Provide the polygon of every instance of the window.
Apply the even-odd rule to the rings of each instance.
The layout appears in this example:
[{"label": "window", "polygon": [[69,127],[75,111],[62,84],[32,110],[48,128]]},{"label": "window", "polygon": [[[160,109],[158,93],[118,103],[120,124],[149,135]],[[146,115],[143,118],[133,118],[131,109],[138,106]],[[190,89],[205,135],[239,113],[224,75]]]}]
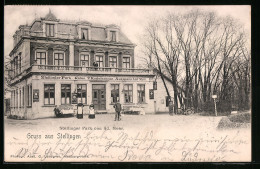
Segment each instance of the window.
[{"label": "window", "polygon": [[11,64],[11,70],[13,71],[10,71],[11,75],[11,77],[14,77],[14,61],[12,59]]},{"label": "window", "polygon": [[38,65],[46,65],[46,52],[37,52],[36,55],[36,61]]},{"label": "window", "polygon": [[28,97],[29,95],[28,100],[28,105],[29,107],[32,106],[32,85],[30,85],[32,84],[28,85]]},{"label": "window", "polygon": [[64,65],[64,54],[62,53],[55,53],[54,56],[54,65]]},{"label": "window", "polygon": [[111,102],[113,103],[117,103],[115,102],[119,101],[119,84],[111,84]]},{"label": "window", "polygon": [[123,57],[123,68],[130,68],[130,57]]},{"label": "window", "polygon": [[21,109],[22,101],[22,90],[20,88],[19,93],[19,106]]},{"label": "window", "polygon": [[22,107],[24,107],[24,86],[22,89]]},{"label": "window", "polygon": [[98,67],[103,67],[103,56],[101,55],[97,55],[96,57],[96,61],[98,65]]},{"label": "window", "polygon": [[54,37],[54,24],[46,24],[46,36],[50,37]]},{"label": "window", "polygon": [[110,31],[111,37],[111,41],[116,41],[116,31]]},{"label": "window", "polygon": [[62,84],[61,87],[61,104],[70,104],[71,100],[71,85],[69,84]]},{"label": "window", "polygon": [[55,103],[55,85],[53,84],[45,84],[44,87],[44,104],[47,105],[54,105]]},{"label": "window", "polygon": [[88,29],[81,29],[81,38],[87,40],[88,40]]},{"label": "window", "polygon": [[128,84],[124,85],[124,93],[125,103],[132,103],[133,101],[133,85],[131,84]]},{"label": "window", "polygon": [[77,93],[78,103],[82,103],[86,104],[87,102],[87,96],[86,98],[87,94],[87,89],[86,91],[87,87],[86,84],[78,84],[77,87]]},{"label": "window", "polygon": [[145,101],[145,85],[143,84],[138,84],[137,87],[138,101],[138,103],[144,103]]},{"label": "window", "polygon": [[16,89],[16,108],[18,108],[18,89]]},{"label": "window", "polygon": [[110,56],[109,59],[109,67],[111,67],[116,68],[117,66],[117,57],[115,56]]},{"label": "window", "polygon": [[18,73],[18,59],[17,55],[14,59],[14,75],[16,76]]},{"label": "window", "polygon": [[80,65],[83,67],[89,67],[89,55],[83,54],[81,54],[80,57]]},{"label": "window", "polygon": [[18,61],[19,73],[21,73],[21,66],[22,68],[21,63],[21,54],[19,54]]}]

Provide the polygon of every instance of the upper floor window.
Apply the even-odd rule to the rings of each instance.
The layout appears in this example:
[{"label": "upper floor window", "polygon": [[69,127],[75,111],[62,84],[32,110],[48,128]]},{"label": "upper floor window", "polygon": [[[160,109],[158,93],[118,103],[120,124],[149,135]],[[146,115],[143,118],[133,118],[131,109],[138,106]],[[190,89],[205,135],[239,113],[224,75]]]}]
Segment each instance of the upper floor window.
[{"label": "upper floor window", "polygon": [[123,57],[123,63],[122,67],[125,68],[130,68],[130,57]]},{"label": "upper floor window", "polygon": [[109,59],[109,67],[111,67],[116,68],[117,66],[117,57],[115,56],[110,56]]},{"label": "upper floor window", "polygon": [[96,55],[96,62],[98,65],[98,67],[103,67],[103,56],[101,55]]},{"label": "upper floor window", "polygon": [[85,54],[81,54],[80,57],[80,65],[83,67],[89,67],[89,55]]},{"label": "upper floor window", "polygon": [[19,73],[21,73],[22,63],[21,53],[20,55],[19,53],[18,58],[18,63],[19,69]]},{"label": "upper floor window", "polygon": [[42,65],[46,65],[46,52],[37,52],[36,55],[36,60],[37,64]]},{"label": "upper floor window", "polygon": [[64,65],[64,54],[62,53],[55,53],[54,56],[54,65]]},{"label": "upper floor window", "polygon": [[90,39],[88,37],[88,29],[81,29],[81,38],[86,40]]},{"label": "upper floor window", "polygon": [[46,36],[53,37],[54,37],[54,24],[46,24]]},{"label": "upper floor window", "polygon": [[116,31],[110,31],[111,39],[111,41],[116,41]]}]

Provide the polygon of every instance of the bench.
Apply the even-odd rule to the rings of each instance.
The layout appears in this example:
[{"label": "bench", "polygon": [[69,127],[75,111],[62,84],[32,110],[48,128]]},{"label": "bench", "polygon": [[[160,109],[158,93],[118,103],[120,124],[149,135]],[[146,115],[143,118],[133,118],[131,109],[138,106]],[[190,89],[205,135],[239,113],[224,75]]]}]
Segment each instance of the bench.
[{"label": "bench", "polygon": [[133,105],[129,106],[131,105],[126,105],[128,106],[123,106],[122,111],[123,114],[127,114],[138,115],[145,115],[145,111],[144,111],[143,107]]}]

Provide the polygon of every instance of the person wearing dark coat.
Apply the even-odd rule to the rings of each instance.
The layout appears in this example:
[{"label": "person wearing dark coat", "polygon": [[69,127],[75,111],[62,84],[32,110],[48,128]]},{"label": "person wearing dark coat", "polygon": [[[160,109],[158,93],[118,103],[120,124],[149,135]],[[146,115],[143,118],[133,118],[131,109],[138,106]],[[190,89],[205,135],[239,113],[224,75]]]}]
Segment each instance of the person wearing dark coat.
[{"label": "person wearing dark coat", "polygon": [[120,117],[120,113],[122,109],[121,106],[120,102],[117,102],[114,106],[116,112],[115,117],[115,122],[116,120],[120,121],[121,120]]}]

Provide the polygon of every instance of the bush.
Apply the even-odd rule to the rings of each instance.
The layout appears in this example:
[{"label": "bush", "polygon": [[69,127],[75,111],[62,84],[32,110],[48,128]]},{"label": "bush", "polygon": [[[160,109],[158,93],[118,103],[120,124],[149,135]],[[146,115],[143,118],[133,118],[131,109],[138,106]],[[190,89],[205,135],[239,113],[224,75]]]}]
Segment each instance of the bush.
[{"label": "bush", "polygon": [[241,113],[239,114],[231,115],[227,117],[223,117],[220,121],[217,127],[219,129],[226,129],[235,128],[248,127],[250,124],[250,113]]},{"label": "bush", "polygon": [[231,113],[232,107],[230,102],[226,101],[221,101],[223,102],[217,102],[217,107],[218,115],[230,115]]},{"label": "bush", "polygon": [[228,117],[231,122],[242,123],[250,123],[251,119],[250,113],[241,113],[237,114],[231,115]]}]

